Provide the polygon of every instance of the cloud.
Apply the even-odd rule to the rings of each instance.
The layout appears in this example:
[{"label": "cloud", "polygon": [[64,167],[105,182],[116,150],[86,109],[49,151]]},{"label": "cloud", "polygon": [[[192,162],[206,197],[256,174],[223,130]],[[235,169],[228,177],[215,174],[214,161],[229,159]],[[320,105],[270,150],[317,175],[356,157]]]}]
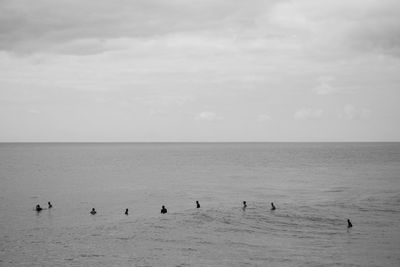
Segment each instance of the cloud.
[{"label": "cloud", "polygon": [[302,120],[319,119],[323,117],[324,111],[321,109],[306,108],[302,108],[302,109],[297,110],[294,115],[294,118],[298,120]]},{"label": "cloud", "polygon": [[163,107],[177,106],[181,106],[186,104],[189,102],[193,101],[194,98],[191,96],[166,95],[165,95],[149,95],[151,96],[146,96],[136,97],[134,100],[141,103],[146,106],[158,108]]},{"label": "cloud", "polygon": [[37,109],[30,109],[26,111],[29,113],[35,115],[41,114],[41,111]]},{"label": "cloud", "polygon": [[400,11],[400,1],[394,0],[361,0],[339,1],[301,0],[303,1],[283,1],[278,4],[271,14],[270,18],[277,28],[281,28],[281,31],[294,34],[299,41],[304,53],[321,58],[328,58],[332,59],[340,57],[344,58],[362,53],[383,53],[397,55],[398,57],[400,50],[400,18],[398,15]]},{"label": "cloud", "polygon": [[339,118],[350,120],[361,119],[368,119],[371,115],[372,111],[366,108],[357,108],[354,106],[350,104],[349,104],[345,106],[344,106],[342,110],[339,114]]},{"label": "cloud", "polygon": [[209,121],[215,121],[222,120],[225,119],[221,116],[220,116],[213,112],[208,111],[204,111],[196,115],[196,120]]},{"label": "cloud", "polygon": [[331,76],[322,76],[317,79],[318,83],[318,85],[317,86],[313,88],[313,92],[318,95],[329,95],[338,92],[338,89],[331,85],[331,82],[335,79]]},{"label": "cloud", "polygon": [[[73,0],[2,0],[0,6],[0,50],[9,51],[22,54],[26,53],[45,52],[66,54],[89,55],[122,48],[108,45],[109,40],[125,38],[133,42],[154,39],[162,40],[164,36],[185,36],[190,33],[195,36],[185,40],[170,40],[174,46],[206,46],[210,49],[219,49],[225,45],[218,37],[230,39],[241,42],[246,46],[239,45],[239,49],[263,51],[277,48],[297,53],[304,53],[319,56],[346,56],[350,50],[367,52],[371,51],[399,54],[400,32],[400,2],[396,0],[353,0],[343,1],[329,0],[275,1],[254,0],[251,4],[241,1],[214,0],[194,1],[173,0],[169,1],[159,0],[124,0],[116,2],[112,0],[84,1]],[[196,35],[211,36],[204,45],[202,39],[196,39]]]},{"label": "cloud", "polygon": [[314,88],[313,91],[318,95],[329,95],[334,93],[337,92],[337,89],[331,85],[329,84],[323,83]]},{"label": "cloud", "polygon": [[[72,0],[60,0],[56,1],[42,0],[31,1],[27,0],[2,0],[0,4],[0,49],[22,53],[31,53],[37,51],[47,51],[49,47],[72,43],[67,50],[75,50],[79,53],[87,53],[86,46],[89,42],[80,43],[79,39],[102,40],[120,38],[144,39],[185,32],[204,32],[209,31],[216,32],[236,30],[247,26],[248,17],[256,16],[276,1],[254,1],[252,5],[239,1],[212,0],[198,1],[191,1],[173,0],[169,1],[157,0],[124,0],[116,2],[112,0],[86,1]],[[95,51],[103,51],[102,46],[94,43]]]},{"label": "cloud", "polygon": [[264,122],[269,121],[273,118],[269,115],[267,114],[261,114],[257,116],[257,121],[260,122]]},{"label": "cloud", "polygon": [[352,33],[353,37],[352,39],[354,48],[366,51],[372,51],[378,53],[389,54],[397,56],[400,56],[400,18],[399,14],[400,10],[400,1],[394,0],[384,0],[382,1],[374,1],[375,3],[365,10],[365,16],[362,22],[355,25],[354,30]]}]

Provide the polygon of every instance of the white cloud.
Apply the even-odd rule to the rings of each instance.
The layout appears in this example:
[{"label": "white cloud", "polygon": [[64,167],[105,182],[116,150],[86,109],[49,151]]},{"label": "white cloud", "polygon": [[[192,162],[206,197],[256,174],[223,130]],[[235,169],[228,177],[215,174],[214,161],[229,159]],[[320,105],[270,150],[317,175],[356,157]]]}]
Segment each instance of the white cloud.
[{"label": "white cloud", "polygon": [[[179,0],[169,1],[157,0],[135,1],[124,1],[117,3],[112,0],[92,1],[64,0],[53,1],[37,0],[33,3],[28,0],[5,0],[0,2],[0,49],[24,53],[30,53],[38,51],[47,51],[52,47],[61,44],[71,44],[66,47],[60,47],[60,52],[83,54],[101,53],[106,48],[101,40],[105,40],[126,37],[136,39],[150,39],[156,36],[170,35],[183,32],[192,33],[209,31],[218,33],[225,33],[233,30],[235,35],[240,29],[249,27],[246,22],[249,17],[254,17],[273,6],[275,2],[255,1],[250,5],[240,1],[215,0],[211,1],[183,1]],[[195,37],[182,42],[178,39],[171,41],[174,46],[178,45],[204,45],[201,40],[198,44]],[[221,47],[225,44],[210,42],[205,45]],[[91,50],[87,48],[91,45],[95,47]]]},{"label": "white cloud", "polygon": [[323,114],[324,113],[322,109],[304,108],[297,110],[294,115],[294,118],[300,120],[318,119],[322,118]]},{"label": "white cloud", "polygon": [[334,77],[330,76],[322,76],[317,79],[318,84],[317,86],[313,88],[313,92],[318,95],[329,95],[338,92],[337,88],[333,87],[331,83],[334,79]]},{"label": "white cloud", "polygon": [[257,121],[259,122],[263,122],[270,121],[272,119],[270,115],[266,114],[261,114],[257,116]]},{"label": "white cloud", "polygon": [[329,95],[334,93],[337,92],[336,88],[328,84],[320,84],[320,85],[314,88],[313,91],[318,95]]},{"label": "white cloud", "polygon": [[208,111],[204,111],[196,115],[196,120],[210,121],[214,121],[223,120],[223,117],[216,114],[216,113]]},{"label": "white cloud", "polygon": [[193,101],[194,98],[190,96],[167,95],[166,95],[152,95],[148,96],[137,97],[133,100],[140,102],[146,106],[158,108],[176,106],[180,106],[184,105],[189,102]]},{"label": "white cloud", "polygon": [[[169,39],[168,45],[201,47],[206,46],[211,49],[222,49],[230,45],[224,38],[231,38],[235,40],[250,40],[249,44],[256,50],[271,49],[270,45],[284,47],[288,50],[306,51],[317,55],[333,53],[337,55],[349,50],[380,51],[397,54],[400,50],[398,44],[400,33],[399,28],[400,20],[398,15],[400,4],[398,0],[358,0],[338,1],[334,0],[270,1],[255,0],[250,4],[240,1],[215,0],[211,1],[170,1],[156,0],[115,2],[111,0],[96,1],[62,0],[53,1],[41,0],[5,0],[0,2],[0,50],[28,53],[42,51],[68,54],[87,55],[99,53],[117,48],[110,45],[109,40],[124,38],[145,40],[168,35],[178,37]],[[203,33],[208,33],[212,36],[222,38],[203,39],[196,36]],[[180,34],[189,35],[187,39],[181,39]]]},{"label": "white cloud", "polygon": [[366,108],[358,108],[350,104],[349,104],[345,106],[339,114],[339,118],[350,120],[359,119],[368,119],[371,115],[371,110]]},{"label": "white cloud", "polygon": [[39,110],[35,109],[29,109],[27,112],[34,115],[37,115],[41,113]]},{"label": "white cloud", "polygon": [[306,53],[321,58],[327,58],[332,59],[340,57],[344,58],[362,53],[382,53],[396,55],[400,55],[399,39],[400,39],[400,17],[398,16],[400,9],[400,2],[396,0],[361,0],[339,1],[304,0],[300,1],[281,1],[270,15],[270,19],[276,24],[276,27],[281,27],[282,32],[295,33],[301,42],[301,45]]}]

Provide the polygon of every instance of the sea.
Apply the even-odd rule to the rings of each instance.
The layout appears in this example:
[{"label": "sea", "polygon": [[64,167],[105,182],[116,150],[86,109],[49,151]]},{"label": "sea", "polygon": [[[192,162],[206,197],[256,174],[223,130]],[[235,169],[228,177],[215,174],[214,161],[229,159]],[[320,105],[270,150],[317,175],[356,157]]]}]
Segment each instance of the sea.
[{"label": "sea", "polygon": [[[0,266],[363,266],[400,266],[400,143],[1,143],[0,148]],[[38,203],[44,208],[40,213],[33,210]],[[160,214],[162,204],[169,210],[167,214]],[[351,220],[353,228],[347,228],[347,219]],[[89,214],[93,207],[98,211],[96,215]],[[271,210],[271,201],[275,204],[277,210]],[[54,207],[47,210],[49,200]],[[196,208],[196,200],[200,202],[201,208]],[[247,208],[243,209],[243,201],[247,201]],[[129,209],[129,215],[124,215],[125,209]]]}]

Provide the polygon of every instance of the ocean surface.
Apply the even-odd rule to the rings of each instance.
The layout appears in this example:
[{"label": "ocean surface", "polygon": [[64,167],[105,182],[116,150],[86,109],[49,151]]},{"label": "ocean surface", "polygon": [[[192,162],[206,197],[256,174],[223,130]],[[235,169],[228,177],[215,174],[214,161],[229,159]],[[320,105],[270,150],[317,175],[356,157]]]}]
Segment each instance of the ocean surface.
[{"label": "ocean surface", "polygon": [[[58,144],[0,144],[0,266],[400,266],[400,143],[166,143]],[[37,203],[46,208],[49,200],[54,208],[37,213],[33,210]],[[161,205],[165,205],[169,212],[164,215],[160,214]],[[93,207],[98,211],[97,216],[88,214]],[[353,222],[353,228],[347,229],[347,218]],[[277,209],[270,211],[270,202],[274,202]],[[248,208],[242,210],[242,201],[247,201]],[[202,208],[196,209],[195,200],[200,202]],[[125,208],[129,208],[129,216],[124,215]]]}]

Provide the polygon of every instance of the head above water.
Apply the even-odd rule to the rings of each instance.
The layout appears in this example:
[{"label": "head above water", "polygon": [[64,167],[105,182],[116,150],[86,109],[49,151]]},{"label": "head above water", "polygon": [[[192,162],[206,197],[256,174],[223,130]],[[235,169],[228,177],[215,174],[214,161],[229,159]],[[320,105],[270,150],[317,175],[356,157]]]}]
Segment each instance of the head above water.
[{"label": "head above water", "polygon": [[349,218],[348,220],[347,218],[348,228],[351,228],[353,226]]},{"label": "head above water", "polygon": [[162,215],[163,214],[167,213],[167,210],[163,204],[161,211]]}]

